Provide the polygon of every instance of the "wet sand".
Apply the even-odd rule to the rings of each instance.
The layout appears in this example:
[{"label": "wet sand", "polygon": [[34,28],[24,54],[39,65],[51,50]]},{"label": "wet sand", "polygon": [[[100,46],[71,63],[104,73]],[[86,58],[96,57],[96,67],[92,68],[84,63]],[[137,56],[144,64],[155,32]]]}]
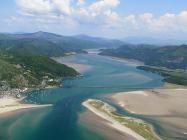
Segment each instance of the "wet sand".
[{"label": "wet sand", "polygon": [[91,68],[92,70],[92,66],[84,64],[75,63],[69,62],[65,62],[63,61],[63,57],[54,57],[53,59],[59,63],[66,65],[69,67],[70,67],[76,70],[77,72],[82,73],[89,71]]},{"label": "wet sand", "polygon": [[140,61],[133,59],[122,58],[110,56],[105,56],[108,57],[110,59],[121,62],[125,63],[131,66],[140,66],[144,65],[144,63]]},{"label": "wet sand", "polygon": [[148,116],[157,120],[165,127],[180,134],[187,134],[187,107],[186,109],[187,103],[187,89],[156,89],[152,90],[142,91],[124,92],[115,94],[113,94],[110,98],[114,101],[119,105],[128,111],[135,114],[140,114]]},{"label": "wet sand", "polygon": [[89,130],[102,136],[108,140],[136,140],[135,138],[125,133],[119,131],[107,124],[109,123],[109,122],[96,115],[92,112],[88,110],[84,112],[79,115],[79,119],[78,124]]},{"label": "wet sand", "polygon": [[70,63],[62,63],[64,64],[72,68],[73,68],[80,73],[83,73],[91,69],[92,67],[89,65],[82,64]]},{"label": "wet sand", "polygon": [[40,108],[52,106],[51,104],[44,105],[28,104],[24,104],[20,102],[24,99],[22,98],[23,99],[9,98],[1,98],[0,101],[0,115],[15,111],[23,109],[29,109],[36,108]]},{"label": "wet sand", "polygon": [[[82,103],[82,105],[98,116],[106,120],[107,120],[108,123],[107,124],[117,130],[123,133],[125,133],[134,137],[135,139],[140,140],[144,140],[146,139],[134,131],[127,127],[123,125],[118,121],[117,122],[114,118],[107,114],[97,109],[91,105],[90,104],[89,102],[94,100],[90,99],[88,99],[88,100]],[[109,111],[108,108],[107,110]]]}]

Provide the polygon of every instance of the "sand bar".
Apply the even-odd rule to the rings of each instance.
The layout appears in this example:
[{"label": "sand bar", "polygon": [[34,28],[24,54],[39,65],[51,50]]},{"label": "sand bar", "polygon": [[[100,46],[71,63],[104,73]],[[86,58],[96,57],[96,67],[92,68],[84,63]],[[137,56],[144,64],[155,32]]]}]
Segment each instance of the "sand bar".
[{"label": "sand bar", "polygon": [[186,109],[187,103],[187,89],[177,88],[179,89],[157,89],[142,91],[125,92],[113,94],[110,98],[113,100],[119,105],[128,111],[135,114],[139,114],[149,116],[160,121],[163,126],[166,127],[171,130],[180,134],[184,134],[187,133],[187,107]]},{"label": "sand bar", "polygon": [[20,101],[23,99],[9,98],[1,98],[0,101],[0,115],[6,113],[22,109],[27,109],[36,108],[40,108],[52,106],[51,104],[44,105],[28,104],[22,104]]},{"label": "sand bar", "polygon": [[120,62],[125,63],[131,66],[136,66],[134,67],[139,66],[145,65],[144,64],[144,63],[140,61],[133,59],[123,58],[111,56],[105,56],[109,59],[110,59]]},{"label": "sand bar", "polygon": [[64,64],[72,68],[73,68],[80,73],[83,73],[89,71],[92,67],[92,66],[84,64],[73,63],[69,63],[65,62],[62,64]]},{"label": "sand bar", "polygon": [[[100,135],[101,136],[102,136],[108,140],[138,140],[133,137],[127,134],[120,131],[116,131],[116,129],[107,124],[110,123],[106,120],[98,116],[94,113],[91,111],[87,110],[79,114],[79,119],[78,123],[86,129],[90,131]],[[89,139],[90,138],[85,136],[85,139]]]},{"label": "sand bar", "polygon": [[73,68],[74,69],[80,73],[83,73],[88,71],[93,68],[92,67],[91,65],[90,65],[78,63],[69,62],[65,62],[63,61],[63,57],[54,57],[53,59],[59,63],[66,65],[69,67]]},{"label": "sand bar", "polygon": [[122,125],[117,121],[112,118],[106,114],[98,110],[89,104],[89,100],[88,100],[84,102],[83,101],[83,106],[84,106],[98,116],[108,121],[108,125],[116,129],[116,130],[120,130],[118,131],[125,133],[134,137],[135,139],[140,140],[145,140],[145,138],[144,138],[130,129],[126,127],[123,125]]}]

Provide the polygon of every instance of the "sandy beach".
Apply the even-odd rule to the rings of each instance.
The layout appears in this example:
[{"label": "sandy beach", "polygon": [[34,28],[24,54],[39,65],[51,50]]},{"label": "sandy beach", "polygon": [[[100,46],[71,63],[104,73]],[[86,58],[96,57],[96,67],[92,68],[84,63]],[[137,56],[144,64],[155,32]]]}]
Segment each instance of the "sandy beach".
[{"label": "sandy beach", "polygon": [[72,68],[76,70],[77,72],[82,73],[89,71],[89,70],[93,68],[89,65],[76,63],[66,62],[63,61],[63,57],[54,57],[53,59],[58,62],[62,64],[67,65],[67,66]]},{"label": "sandy beach", "polygon": [[73,68],[80,73],[83,73],[90,70],[92,67],[89,65],[82,64],[72,63],[62,63],[64,64],[72,68]]},{"label": "sandy beach", "polygon": [[107,59],[110,59],[121,62],[125,63],[131,66],[140,66],[144,65],[144,63],[140,61],[133,59],[122,58],[111,56],[105,56],[109,58]]},{"label": "sandy beach", "polygon": [[82,105],[84,106],[92,112],[98,116],[105,120],[107,120],[107,124],[113,128],[121,132],[129,135],[138,140],[145,140],[145,138],[144,138],[130,129],[126,127],[125,126],[120,124],[120,123],[104,113],[98,110],[92,106],[88,103],[90,101],[88,100],[84,102],[83,103]]},{"label": "sandy beach", "polygon": [[113,100],[119,105],[128,111],[135,114],[140,114],[145,115],[160,121],[163,126],[175,132],[182,134],[187,134],[187,107],[186,109],[187,103],[187,89],[179,88],[177,89],[157,89],[142,91],[125,92],[114,94],[111,97],[112,101]]},{"label": "sandy beach", "polygon": [[24,109],[39,108],[47,107],[52,106],[51,104],[43,105],[29,104],[25,104],[21,103],[21,100],[23,100],[23,98],[21,99],[12,98],[8,97],[10,98],[1,98],[0,101],[0,115],[3,114],[18,110]]},{"label": "sandy beach", "polygon": [[[108,140],[138,140],[133,137],[127,134],[117,130],[109,125],[107,124],[110,123],[106,120],[98,116],[94,113],[88,110],[85,111],[79,115],[79,117],[78,124],[85,128],[86,129],[94,133],[96,133],[102,136]],[[89,137],[85,137],[85,139],[89,139]]]}]

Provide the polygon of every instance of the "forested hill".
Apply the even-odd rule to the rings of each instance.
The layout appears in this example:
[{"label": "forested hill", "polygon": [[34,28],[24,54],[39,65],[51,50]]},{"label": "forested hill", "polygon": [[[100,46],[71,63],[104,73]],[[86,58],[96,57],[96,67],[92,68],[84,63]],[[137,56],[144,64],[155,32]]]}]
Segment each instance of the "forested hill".
[{"label": "forested hill", "polygon": [[183,85],[187,85],[187,45],[171,46],[166,46],[160,47],[149,45],[124,45],[116,49],[110,49],[102,50],[101,55],[106,55],[116,57],[131,59],[133,59],[141,61],[145,63],[145,66],[141,66],[137,67],[139,69],[159,74],[165,77],[163,81],[175,84]]},{"label": "forested hill", "polygon": [[107,48],[113,47],[117,47],[123,44],[123,42],[116,40],[110,40],[108,39],[91,37],[83,35],[75,36],[63,36],[51,33],[43,32],[40,31],[35,33],[13,34],[0,34],[0,95],[4,90],[19,88],[19,89],[26,88],[44,88],[48,86],[59,86],[63,78],[77,76],[78,74],[74,69],[67,66],[59,63],[50,58],[56,56],[63,56],[72,52],[80,53],[81,52],[85,52],[84,49],[98,48],[109,47]]},{"label": "forested hill", "polygon": [[116,49],[107,49],[102,51],[101,54],[102,55],[106,55],[118,57],[122,58],[135,59],[143,62],[147,65],[154,66],[159,66],[168,68],[173,69],[187,69],[187,45],[174,46],[170,46],[158,47],[146,45],[124,45]]},{"label": "forested hill", "polygon": [[62,56],[66,53],[71,52],[83,52],[83,49],[98,48],[108,47],[109,48],[114,47],[118,47],[123,44],[125,44],[121,41],[117,40],[113,40],[102,38],[91,37],[83,35],[75,36],[63,36],[51,33],[43,32],[39,31],[41,32],[32,33],[18,34],[0,34],[0,48],[13,52],[15,52],[18,54],[22,54],[24,53],[34,55],[54,56]]},{"label": "forested hill", "polygon": [[62,64],[60,64],[53,60],[45,56],[37,56],[27,55],[21,54],[23,55],[18,55],[7,52],[1,50],[0,53],[0,89],[5,86],[11,88],[44,88],[47,86],[59,86],[61,82],[61,80],[65,77],[75,76],[79,74],[73,69]]}]

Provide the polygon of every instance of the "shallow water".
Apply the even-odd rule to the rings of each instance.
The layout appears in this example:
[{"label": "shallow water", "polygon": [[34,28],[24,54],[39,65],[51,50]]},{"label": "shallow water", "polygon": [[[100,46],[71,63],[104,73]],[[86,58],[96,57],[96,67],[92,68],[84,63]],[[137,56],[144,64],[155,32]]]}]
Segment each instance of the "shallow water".
[{"label": "shallow water", "polygon": [[93,68],[84,73],[82,77],[72,79],[68,79],[64,81],[64,88],[49,89],[41,91],[35,91],[30,93],[26,101],[29,102],[44,104],[52,103],[54,106],[49,108],[28,110],[23,111],[15,112],[8,116],[0,116],[0,140],[60,140],[58,139],[67,140],[82,140],[86,139],[93,140],[105,140],[104,137],[82,127],[78,123],[78,116],[84,109],[80,103],[89,98],[103,98],[103,95],[112,93],[138,89],[151,88],[158,87],[162,85],[162,77],[158,75],[139,70],[135,66],[130,63],[126,63],[114,60],[107,57],[101,56],[94,54],[81,54],[73,56],[69,56],[63,59],[64,62],[76,63],[89,65]]}]

